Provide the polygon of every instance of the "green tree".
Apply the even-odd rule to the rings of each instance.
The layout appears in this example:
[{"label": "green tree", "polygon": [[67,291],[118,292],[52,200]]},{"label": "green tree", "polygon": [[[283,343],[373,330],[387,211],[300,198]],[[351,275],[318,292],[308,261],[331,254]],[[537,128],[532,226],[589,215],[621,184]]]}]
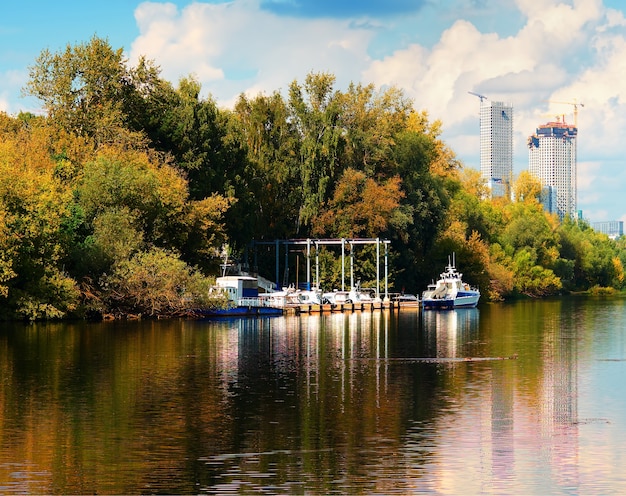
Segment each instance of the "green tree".
[{"label": "green tree", "polygon": [[307,75],[303,88],[295,80],[291,85],[289,91],[289,105],[292,118],[301,139],[299,151],[301,192],[299,210],[299,224],[309,230],[312,220],[326,200],[331,196],[334,183],[341,173],[340,161],[345,144],[344,129],[340,122],[341,112],[340,102],[333,88],[335,80],[335,76],[325,73]]},{"label": "green tree", "polygon": [[127,126],[126,98],[131,77],[121,48],[114,50],[106,40],[95,36],[87,43],[67,46],[64,51],[53,53],[46,49],[41,52],[34,65],[30,67],[29,81],[24,89],[25,94],[37,97],[41,100],[50,119],[62,129],[78,136],[91,138],[97,147],[103,144],[119,143],[124,144],[141,142],[141,135],[130,132]]},{"label": "green tree", "polygon": [[559,239],[555,232],[558,226],[556,218],[545,214],[541,205],[533,201],[529,203],[516,203],[508,205],[505,210],[506,225],[499,237],[502,245],[512,253],[516,252],[521,249],[526,248],[533,251],[539,264],[550,268],[558,257],[559,251]]},{"label": "green tree", "polygon": [[382,178],[393,177],[396,173],[393,155],[397,135],[407,130],[413,110],[411,102],[399,88],[392,87],[380,92],[376,92],[374,85],[364,85],[351,83],[346,92],[337,92],[336,97],[341,109],[340,118],[346,144],[343,150],[344,157],[342,161],[345,165],[365,173],[367,177]]},{"label": "green tree", "polygon": [[560,280],[551,269],[547,269],[537,264],[535,254],[526,247],[517,251],[513,259],[515,272],[514,283],[515,290],[522,294],[533,297],[540,297],[557,294],[562,288],[562,284]]},{"label": "green tree", "polygon": [[238,141],[238,136],[229,131],[230,119],[228,112],[220,111],[214,100],[200,98],[201,86],[194,78],[182,78],[176,91],[164,89],[149,98],[159,98],[164,91],[168,107],[162,109],[156,105],[150,106],[160,113],[155,116],[150,116],[153,128],[149,134],[158,149],[172,153],[178,166],[186,172],[189,183],[191,199],[199,200],[216,193],[229,196],[234,188],[237,176],[242,174],[245,164],[245,150]]},{"label": "green tree", "polygon": [[433,267],[433,260],[430,254],[439,235],[446,227],[447,213],[451,199],[450,180],[432,173],[430,167],[438,157],[435,143],[430,136],[413,131],[406,131],[395,138],[397,142],[394,148],[394,158],[397,173],[402,180],[402,190],[406,196],[400,208],[407,221],[391,234],[393,251],[398,253],[397,264],[400,271],[397,278],[398,287],[417,288],[425,286],[425,282],[431,279]]},{"label": "green tree", "polygon": [[229,199],[229,208],[222,213],[230,243],[238,248],[247,245],[251,237],[250,226],[257,222],[259,209],[255,193],[259,183],[246,155],[246,148],[239,125],[233,112],[218,109],[213,98],[201,99],[201,84],[192,77],[182,78],[176,88],[158,78],[150,66],[144,67],[140,64],[137,72],[139,81],[150,81],[141,87],[140,98],[135,100],[133,108],[143,110],[143,115],[134,115],[134,126],[145,131],[154,149],[172,156],[174,164],[184,172],[188,184],[189,196],[192,201],[202,202],[216,195]]},{"label": "green tree", "polygon": [[234,110],[234,116],[238,122],[238,128],[247,149],[250,174],[248,194],[252,197],[245,204],[249,209],[251,215],[246,216],[247,231],[253,239],[283,239],[291,237],[298,228],[302,190],[298,157],[299,137],[290,118],[290,110],[280,94],[275,92],[269,96],[261,95],[249,100],[244,94],[240,96]]}]

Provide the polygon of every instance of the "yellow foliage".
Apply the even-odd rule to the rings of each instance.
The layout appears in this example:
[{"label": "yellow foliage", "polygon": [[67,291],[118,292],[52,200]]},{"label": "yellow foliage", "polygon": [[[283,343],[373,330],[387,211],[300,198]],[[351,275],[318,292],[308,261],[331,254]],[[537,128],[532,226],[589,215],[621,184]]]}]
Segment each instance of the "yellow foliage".
[{"label": "yellow foliage", "polygon": [[519,175],[513,186],[514,191],[514,195],[517,201],[529,203],[539,203],[542,190],[542,184],[537,178],[528,171],[522,171]]},{"label": "yellow foliage", "polygon": [[614,275],[615,280],[619,282],[620,286],[624,281],[624,270],[623,265],[620,258],[616,256],[612,258],[612,264],[614,269],[615,277]]},{"label": "yellow foliage", "polygon": [[472,168],[464,167],[461,171],[460,176],[461,184],[466,192],[480,199],[486,199],[489,194],[489,189],[486,182],[482,177],[480,171]]}]

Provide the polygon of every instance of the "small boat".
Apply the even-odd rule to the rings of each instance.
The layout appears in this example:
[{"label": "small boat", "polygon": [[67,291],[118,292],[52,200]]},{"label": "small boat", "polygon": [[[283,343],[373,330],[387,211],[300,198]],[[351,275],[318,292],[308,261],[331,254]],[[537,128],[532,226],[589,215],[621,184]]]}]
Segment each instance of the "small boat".
[{"label": "small boat", "polygon": [[296,292],[297,302],[300,305],[318,305],[322,304],[322,292],[315,289],[309,290],[299,290]]},{"label": "small boat", "polygon": [[362,288],[360,281],[357,281],[354,288],[349,292],[349,297],[352,303],[379,303],[383,300],[377,294],[375,288]]},{"label": "small boat", "polygon": [[325,303],[334,305],[341,304],[348,304],[353,303],[351,296],[349,291],[341,291],[335,290],[335,291],[323,293],[322,298],[322,302]]},{"label": "small boat", "polygon": [[371,303],[380,303],[381,301],[380,297],[377,297],[374,290],[370,288],[361,288],[360,283],[358,281],[350,291],[341,291],[335,290],[331,292],[322,293],[322,302],[333,304],[348,304]]},{"label": "small boat", "polygon": [[270,306],[281,308],[296,307],[303,305],[318,305],[322,303],[321,296],[321,292],[315,289],[307,290],[296,289],[292,287],[288,288],[283,288],[283,291],[270,292],[260,295],[259,295],[262,300],[267,301]]},{"label": "small boat", "polygon": [[205,317],[230,317],[253,316],[276,316],[283,315],[283,309],[271,303],[274,303],[258,293],[258,281],[256,277],[245,275],[225,275],[216,279],[216,286],[212,289],[225,295],[228,301],[226,308],[208,308],[200,310],[199,314]]},{"label": "small boat", "polygon": [[480,292],[478,288],[474,288],[462,281],[462,275],[456,270],[454,262],[449,262],[444,271],[440,276],[436,283],[430,284],[427,289],[422,295],[422,307],[425,309],[443,309],[466,308],[473,308],[477,306],[480,296]]},{"label": "small boat", "polygon": [[400,308],[415,308],[419,307],[420,303],[419,297],[413,294],[403,293],[402,294],[396,295],[391,298],[391,301]]}]

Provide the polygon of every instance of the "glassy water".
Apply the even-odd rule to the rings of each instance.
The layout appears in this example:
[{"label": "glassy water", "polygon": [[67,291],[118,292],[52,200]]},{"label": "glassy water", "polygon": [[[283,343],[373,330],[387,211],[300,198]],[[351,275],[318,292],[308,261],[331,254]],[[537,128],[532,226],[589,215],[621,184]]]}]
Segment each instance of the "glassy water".
[{"label": "glassy water", "polygon": [[178,321],[5,325],[0,331],[0,493],[125,494],[141,493],[388,494],[621,494],[626,492],[626,312],[626,299],[565,298],[482,306],[478,309],[441,312],[412,310],[209,321]]}]

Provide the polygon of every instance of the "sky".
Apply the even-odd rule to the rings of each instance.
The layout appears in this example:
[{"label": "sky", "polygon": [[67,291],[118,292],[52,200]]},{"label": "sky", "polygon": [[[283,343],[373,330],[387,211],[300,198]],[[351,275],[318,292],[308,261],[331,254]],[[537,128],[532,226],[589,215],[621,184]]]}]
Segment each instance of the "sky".
[{"label": "sky", "polygon": [[122,48],[131,66],[143,55],[161,68],[161,76],[176,85],[180,78],[192,75],[202,84],[203,97],[211,97],[223,108],[230,108],[242,92],[252,97],[261,93],[286,92],[292,80],[302,82],[311,71],[335,74],[337,90],[346,90],[350,83],[373,84],[382,91],[392,85],[402,90],[418,111],[427,110],[431,120],[442,120],[442,137],[465,166],[479,170],[479,121],[480,99],[469,91],[514,105],[514,175],[528,168],[527,139],[539,126],[560,116],[573,124],[575,107],[578,111],[578,208],[589,222],[626,219],[626,3],[621,0],[403,0],[261,0],[144,2],[131,0],[83,1],[24,0],[3,5],[0,17],[0,111],[15,115],[21,111],[41,112],[41,102],[21,95],[31,67],[42,50],[61,51],[67,46],[88,42],[94,36],[106,38],[114,49]]}]

